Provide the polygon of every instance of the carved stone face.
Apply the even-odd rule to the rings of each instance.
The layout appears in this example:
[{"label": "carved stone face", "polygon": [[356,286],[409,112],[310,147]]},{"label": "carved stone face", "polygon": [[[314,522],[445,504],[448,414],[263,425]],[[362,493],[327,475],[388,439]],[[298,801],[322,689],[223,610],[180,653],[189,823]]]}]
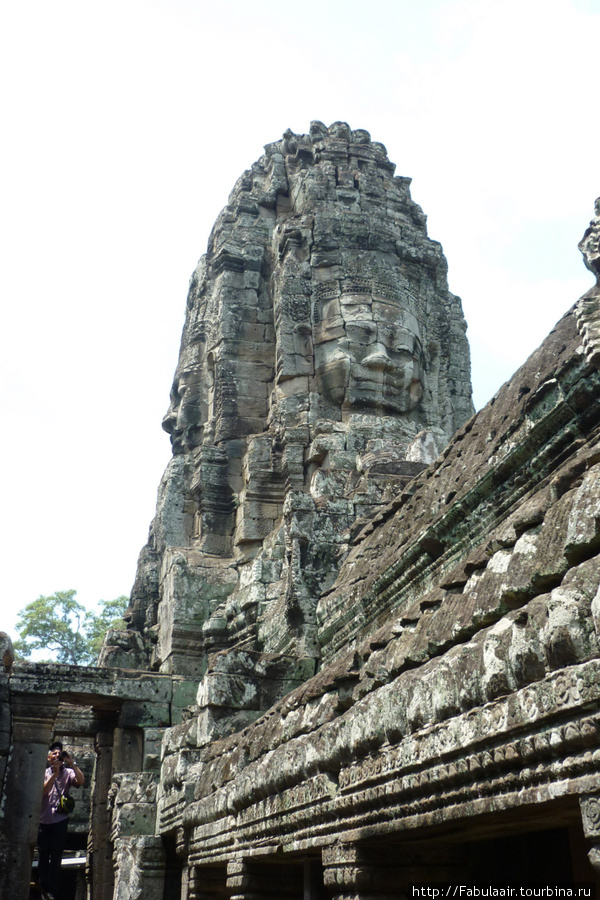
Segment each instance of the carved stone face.
[{"label": "carved stone face", "polygon": [[205,367],[198,362],[192,361],[187,365],[182,366],[177,372],[171,392],[171,401],[167,412],[162,422],[163,429],[170,435],[172,447],[175,454],[194,449],[201,443],[208,410],[207,397],[208,393]]},{"label": "carved stone face", "polygon": [[390,300],[349,294],[323,302],[320,322],[315,328],[315,370],[319,389],[329,401],[345,409],[376,410],[389,414],[405,413],[417,406],[423,395],[423,357],[419,326],[415,317],[410,311]]}]

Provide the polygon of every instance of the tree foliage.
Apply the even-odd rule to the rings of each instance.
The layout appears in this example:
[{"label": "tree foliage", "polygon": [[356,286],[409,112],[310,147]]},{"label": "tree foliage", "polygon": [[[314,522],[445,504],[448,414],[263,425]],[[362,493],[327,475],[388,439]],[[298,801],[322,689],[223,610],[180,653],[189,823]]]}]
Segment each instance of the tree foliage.
[{"label": "tree foliage", "polygon": [[21,659],[30,659],[34,651],[51,654],[42,661],[65,663],[75,665],[95,665],[104,635],[108,628],[125,628],[122,618],[129,600],[125,595],[110,601],[99,601],[100,613],[87,609],[75,599],[76,590],[66,590],[47,596],[42,596],[28,604],[19,614],[16,626],[20,639],[14,643],[15,652]]},{"label": "tree foliage", "polygon": [[101,649],[104,636],[108,629],[124,630],[126,626],[123,617],[129,603],[129,597],[122,595],[115,599],[107,601],[102,600],[98,603],[102,610],[97,614],[92,613],[88,621],[86,634],[92,654],[96,660]]}]

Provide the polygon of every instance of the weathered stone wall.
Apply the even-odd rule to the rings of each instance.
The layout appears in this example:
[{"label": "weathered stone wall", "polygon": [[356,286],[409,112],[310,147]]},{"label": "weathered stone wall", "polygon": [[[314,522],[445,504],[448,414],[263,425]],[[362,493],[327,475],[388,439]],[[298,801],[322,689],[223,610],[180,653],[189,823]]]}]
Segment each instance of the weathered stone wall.
[{"label": "weathered stone wall", "polygon": [[[222,885],[260,882],[257,853],[270,857],[318,854],[331,897],[401,896],[410,881],[410,866],[380,895],[376,843],[414,831],[418,836],[459,824],[465,833],[491,817],[516,816],[522,830],[548,826],[548,808],[556,823],[573,825],[582,810],[584,835],[594,844],[600,836],[596,826],[600,767],[600,457],[599,290],[597,285],[561,320],[543,344],[485,408],[460,429],[440,458],[360,531],[334,585],[322,595],[318,610],[325,665],[320,672],[241,732],[206,745],[198,718],[168,731],[161,777],[160,830],[185,835],[181,850],[196,880],[222,866]],[[597,218],[581,245],[587,257],[598,228]],[[589,858],[595,865],[600,854],[593,845]],[[440,870],[429,869],[429,878],[440,879]]]}]

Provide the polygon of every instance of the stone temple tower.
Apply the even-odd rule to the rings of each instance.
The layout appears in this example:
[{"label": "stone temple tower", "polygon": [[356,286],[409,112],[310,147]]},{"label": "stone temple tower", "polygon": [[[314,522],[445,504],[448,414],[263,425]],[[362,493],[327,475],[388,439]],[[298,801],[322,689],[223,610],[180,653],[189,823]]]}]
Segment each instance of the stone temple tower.
[{"label": "stone temple tower", "polygon": [[320,656],[320,634],[328,623],[318,621],[317,600],[331,586],[354,535],[427,463],[431,462],[472,413],[469,352],[460,300],[447,289],[447,265],[440,245],[427,236],[424,213],[410,198],[409,178],[395,176],[384,146],[345,124],[312,122],[308,135],[285,134],[238,180],[213,229],[207,249],[191,279],[179,360],[163,426],[171,437],[173,455],[160,485],[156,515],[139,561],[129,614],[129,631],[103,654],[106,664],[143,666],[201,681],[211,670],[235,674],[263,672],[263,697],[225,702],[229,709],[261,709],[313,672]]}]

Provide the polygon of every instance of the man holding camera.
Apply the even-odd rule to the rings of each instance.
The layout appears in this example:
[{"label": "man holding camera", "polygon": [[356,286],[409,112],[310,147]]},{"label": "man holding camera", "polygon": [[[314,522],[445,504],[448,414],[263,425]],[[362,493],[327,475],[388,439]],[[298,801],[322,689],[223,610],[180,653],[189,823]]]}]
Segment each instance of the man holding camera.
[{"label": "man holding camera", "polygon": [[39,882],[45,897],[59,899],[60,870],[62,858],[67,839],[68,812],[61,808],[62,798],[68,797],[71,786],[82,786],[86,779],[69,752],[63,750],[63,744],[57,740],[51,746],[48,753],[48,766],[45,772],[42,800],[42,808],[38,833],[39,873]]}]

